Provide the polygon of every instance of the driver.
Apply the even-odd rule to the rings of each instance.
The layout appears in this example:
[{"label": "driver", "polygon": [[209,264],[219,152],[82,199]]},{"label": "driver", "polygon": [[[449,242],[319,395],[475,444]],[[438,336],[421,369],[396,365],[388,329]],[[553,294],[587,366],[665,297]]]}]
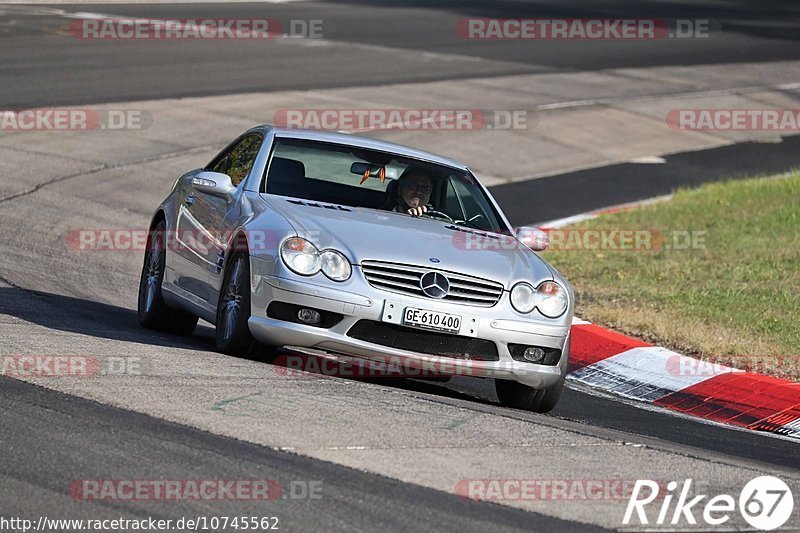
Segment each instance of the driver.
[{"label": "driver", "polygon": [[397,186],[397,195],[395,203],[391,210],[398,212],[409,214],[416,217],[425,213],[429,210],[426,206],[429,202],[432,190],[432,180],[429,172],[421,168],[409,166],[398,179]]}]

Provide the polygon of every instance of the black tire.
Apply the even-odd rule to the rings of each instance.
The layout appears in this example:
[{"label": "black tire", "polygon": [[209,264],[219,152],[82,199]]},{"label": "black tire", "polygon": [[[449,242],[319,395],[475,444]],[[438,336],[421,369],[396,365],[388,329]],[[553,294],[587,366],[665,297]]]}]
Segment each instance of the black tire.
[{"label": "black tire", "polygon": [[266,360],[272,359],[276,354],[276,348],[263,345],[254,338],[249,330],[248,321],[250,317],[251,304],[249,254],[241,252],[237,252],[231,256],[227,263],[226,273],[220,291],[216,320],[216,343],[218,351],[230,355]]},{"label": "black tire", "polygon": [[497,395],[501,405],[540,413],[545,413],[551,411],[556,405],[559,399],[565,383],[565,375],[562,375],[558,381],[552,386],[542,389],[536,389],[522,384],[515,381],[496,379],[495,384]]},{"label": "black tire", "polygon": [[165,303],[162,293],[162,286],[166,262],[166,246],[165,241],[166,223],[162,220],[157,224],[148,237],[140,281],[138,297],[137,313],[140,324],[145,328],[175,333],[183,335],[190,335],[194,330],[198,321],[198,317],[187,312],[171,308]]}]

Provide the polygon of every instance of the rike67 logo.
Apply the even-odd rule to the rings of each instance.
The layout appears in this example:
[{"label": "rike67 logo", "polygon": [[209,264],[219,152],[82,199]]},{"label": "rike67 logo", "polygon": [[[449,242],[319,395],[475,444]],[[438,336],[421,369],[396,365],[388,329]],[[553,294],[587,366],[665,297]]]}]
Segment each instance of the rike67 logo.
[{"label": "rike67 logo", "polygon": [[[708,526],[722,526],[731,520],[732,516],[737,510],[748,524],[757,530],[768,531],[774,530],[784,525],[792,515],[794,503],[791,490],[781,479],[771,476],[760,476],[749,481],[740,492],[737,501],[732,495],[722,494],[710,497],[704,494],[691,494],[692,479],[686,479],[680,489],[677,481],[671,481],[666,486],[666,494],[659,494],[663,484],[650,480],[637,480],[627,506],[622,523],[626,525],[694,525],[698,524],[698,518]],[[649,515],[646,506],[657,501],[649,510],[659,509],[654,521],[652,511]]]}]

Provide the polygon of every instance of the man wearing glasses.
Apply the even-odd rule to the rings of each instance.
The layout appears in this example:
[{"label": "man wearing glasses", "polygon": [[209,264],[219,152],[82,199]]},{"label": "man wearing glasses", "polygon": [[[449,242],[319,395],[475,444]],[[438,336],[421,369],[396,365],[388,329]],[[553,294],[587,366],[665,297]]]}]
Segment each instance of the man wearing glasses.
[{"label": "man wearing glasses", "polygon": [[420,168],[412,167],[408,167],[397,180],[396,195],[394,206],[387,206],[392,210],[397,212],[406,213],[416,217],[425,213],[429,210],[425,205],[429,203],[432,190],[432,180],[428,171]]}]

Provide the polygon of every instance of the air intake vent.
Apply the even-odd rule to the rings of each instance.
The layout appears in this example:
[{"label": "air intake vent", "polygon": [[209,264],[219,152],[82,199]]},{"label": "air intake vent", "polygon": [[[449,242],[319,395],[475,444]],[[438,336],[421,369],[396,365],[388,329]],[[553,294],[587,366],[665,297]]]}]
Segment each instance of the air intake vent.
[{"label": "air intake vent", "polygon": [[349,212],[353,211],[351,209],[338,205],[321,204],[313,202],[307,202],[300,200],[287,200],[287,202],[297,205],[301,205],[309,207],[315,207]]},{"label": "air intake vent", "polygon": [[502,238],[495,234],[476,231],[468,229],[454,225],[449,225],[444,228],[455,231],[477,235],[483,237],[492,238],[498,240]]},{"label": "air intake vent", "polygon": [[419,330],[386,323],[361,319],[346,333],[349,337],[392,348],[425,354],[456,359],[482,361],[499,361],[499,356],[496,344],[492,341],[487,340]]}]

